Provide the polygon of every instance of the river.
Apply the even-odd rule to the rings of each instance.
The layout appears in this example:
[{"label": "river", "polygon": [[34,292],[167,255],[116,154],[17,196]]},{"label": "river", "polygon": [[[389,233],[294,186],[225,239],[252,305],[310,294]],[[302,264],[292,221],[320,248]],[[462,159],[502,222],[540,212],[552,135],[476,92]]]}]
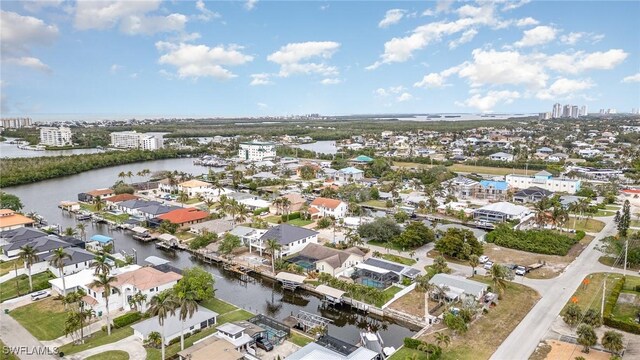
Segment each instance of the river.
[{"label": "river", "polygon": [[[316,296],[299,290],[294,293],[282,290],[279,285],[267,280],[259,279],[246,283],[240,281],[235,276],[210,265],[200,264],[216,277],[216,296],[255,313],[263,313],[278,319],[282,319],[301,310],[322,315],[335,321],[329,327],[329,334],[354,344],[359,341],[359,329],[365,329],[369,326],[379,329],[386,346],[399,347],[405,337],[413,335],[414,331],[393,323],[357,313],[348,308],[344,310],[326,309],[321,308],[322,302]],[[167,170],[191,173],[195,175],[206,172],[207,168],[193,165],[193,158],[160,160],[130,164],[94,170],[74,175],[3,189],[20,197],[24,205],[24,211],[34,211],[45,217],[50,224],[58,224],[63,228],[77,225],[75,218],[60,210],[57,206],[61,200],[76,200],[79,192],[111,186],[118,179],[117,174],[123,171],[135,173],[145,168],[152,171]],[[189,253],[177,251],[174,255],[158,249],[152,244],[137,242],[131,235],[120,230],[109,230],[107,226],[84,222],[87,226],[86,238],[96,234],[102,234],[114,238],[116,251],[124,250],[130,253],[135,248],[140,265],[147,256],[154,255],[168,259],[178,268],[193,266],[195,262]],[[141,181],[145,179],[135,177],[126,181]]]},{"label": "river", "polygon": [[311,143],[300,144],[296,145],[292,145],[292,147],[297,148],[314,151],[321,154],[336,154],[337,152],[336,141],[332,140],[330,141],[318,141]]},{"label": "river", "polygon": [[39,151],[18,149],[17,144],[11,144],[8,142],[15,139],[11,138],[7,138],[7,142],[0,142],[0,158],[20,158],[33,157],[54,156],[67,155],[88,154],[100,152],[100,150],[94,148],[92,149],[80,149],[58,150],[49,150]]}]

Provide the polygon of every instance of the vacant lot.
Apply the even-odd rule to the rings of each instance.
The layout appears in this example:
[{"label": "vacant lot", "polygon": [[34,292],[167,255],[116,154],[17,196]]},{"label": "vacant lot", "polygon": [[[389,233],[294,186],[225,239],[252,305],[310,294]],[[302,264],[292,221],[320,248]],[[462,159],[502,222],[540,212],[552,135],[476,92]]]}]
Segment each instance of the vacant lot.
[{"label": "vacant lot", "polygon": [[[425,310],[424,305],[424,301],[425,297],[424,293],[419,292],[414,289],[392,303],[389,307],[392,309],[416,316],[420,317],[424,317]],[[438,316],[444,311],[444,307],[438,307],[438,302],[429,299],[429,312],[431,315]]]},{"label": "vacant lot", "polygon": [[574,226],[574,221],[575,217],[571,215],[565,224],[561,225],[564,228],[579,230],[584,231],[588,233],[596,233],[601,231],[605,226],[604,222],[598,220],[592,219],[577,219]]},{"label": "vacant lot", "polygon": [[384,253],[385,254],[381,254],[381,257],[386,260],[406,265],[411,266],[416,263],[416,260],[414,259],[401,256],[392,254],[388,254]]},{"label": "vacant lot", "polygon": [[[525,169],[501,168],[495,167],[479,166],[475,166],[462,164],[455,164],[448,167],[449,170],[453,172],[475,173],[480,174],[498,175],[519,174],[527,174],[527,170],[526,172]],[[537,171],[529,171],[529,174],[533,174]]]},{"label": "vacant lot", "polygon": [[607,273],[595,273],[589,275],[582,280],[582,283],[565,306],[565,308],[572,302],[576,303],[584,312],[588,309],[593,309],[600,312],[603,286],[603,282],[605,278],[607,279],[606,296],[610,294],[615,282],[623,276],[621,274]]},{"label": "vacant lot", "polygon": [[547,360],[573,359],[579,356],[586,360],[610,360],[611,354],[604,352],[591,349],[588,354],[582,352],[582,346],[565,342],[554,340],[547,340],[547,344],[551,346],[551,349],[546,358]]},{"label": "vacant lot", "polygon": [[[443,350],[442,359],[472,360],[481,359],[488,359],[526,315],[539,299],[538,293],[532,289],[522,285],[508,282],[503,298],[497,306],[470,324],[467,333],[455,336],[449,329],[443,331],[451,336],[451,344]],[[432,332],[424,335],[420,339],[435,344],[435,336]],[[488,281],[483,277],[476,277],[475,280],[482,281]]]},{"label": "vacant lot", "polygon": [[38,301],[28,305],[15,309],[10,312],[10,316],[17,320],[21,325],[35,337],[40,340],[53,340],[64,335],[64,324],[66,315],[62,301],[49,297],[43,300]]}]

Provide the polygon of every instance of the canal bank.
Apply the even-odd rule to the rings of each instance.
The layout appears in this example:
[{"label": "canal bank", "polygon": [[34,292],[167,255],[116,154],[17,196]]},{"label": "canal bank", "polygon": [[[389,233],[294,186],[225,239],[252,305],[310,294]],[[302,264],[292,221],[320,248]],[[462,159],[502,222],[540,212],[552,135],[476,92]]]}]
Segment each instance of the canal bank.
[{"label": "canal bank", "polygon": [[[184,268],[197,264],[202,266],[216,277],[216,296],[224,300],[255,313],[261,313],[281,320],[301,310],[323,316],[334,321],[329,327],[329,334],[352,343],[359,342],[359,331],[369,328],[378,329],[387,346],[399,347],[405,337],[411,337],[414,331],[385,319],[357,312],[348,307],[335,307],[325,306],[319,297],[302,289],[294,292],[284,290],[274,281],[253,276],[250,282],[241,281],[236,274],[221,269],[216,266],[199,262],[191,254],[179,251],[168,252],[157,249],[154,243],[144,243],[134,240],[129,232],[118,230],[111,230],[107,225],[85,222],[87,239],[96,233],[113,237],[116,249],[132,253],[134,249],[141,264],[147,256],[158,256],[170,260],[173,266]],[[136,173],[144,168],[152,171],[169,170],[197,174],[206,173],[207,169],[193,164],[192,158],[160,160],[123,165],[89,171],[79,174],[3,189],[8,192],[19,196],[23,202],[25,211],[34,211],[45,217],[52,224],[59,224],[61,228],[74,227],[78,223],[74,215],[57,208],[60,201],[77,199],[77,193],[93,189],[108,187],[118,180],[117,176],[121,171]],[[127,182],[138,182],[146,179],[134,177]]]}]

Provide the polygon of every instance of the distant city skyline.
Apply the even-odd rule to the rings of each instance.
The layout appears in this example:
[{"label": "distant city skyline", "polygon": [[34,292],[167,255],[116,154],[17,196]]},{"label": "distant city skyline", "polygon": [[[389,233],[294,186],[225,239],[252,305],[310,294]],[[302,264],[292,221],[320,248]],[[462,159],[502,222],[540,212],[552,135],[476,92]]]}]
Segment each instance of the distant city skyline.
[{"label": "distant city skyline", "polygon": [[188,1],[26,1],[2,1],[2,55],[1,108],[3,117],[31,116],[34,120],[80,120],[140,118],[274,116],[315,113],[326,115],[436,113],[547,113],[554,103],[585,105],[594,113],[599,109],[618,109],[618,113],[640,108],[640,34],[635,27],[640,2],[531,2],[527,0],[484,2],[288,2],[266,1],[230,2]]}]

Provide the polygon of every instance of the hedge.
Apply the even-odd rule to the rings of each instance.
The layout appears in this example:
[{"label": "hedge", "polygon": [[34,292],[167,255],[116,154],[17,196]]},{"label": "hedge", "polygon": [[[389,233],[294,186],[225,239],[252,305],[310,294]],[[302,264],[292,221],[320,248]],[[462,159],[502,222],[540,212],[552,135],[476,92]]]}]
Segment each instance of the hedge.
[{"label": "hedge", "polygon": [[563,256],[567,254],[573,245],[577,243],[577,239],[548,230],[527,230],[525,231],[512,229],[509,225],[502,224],[485,236],[487,242],[513,249],[542,254]]},{"label": "hedge", "polygon": [[[442,349],[439,346],[425,342],[420,340],[406,337],[408,338],[404,338],[404,346],[410,349],[417,349],[419,348],[428,354],[428,358],[431,360],[436,360],[440,358],[442,353]],[[427,349],[422,349],[423,344]]]},{"label": "hedge", "polygon": [[618,298],[624,287],[625,281],[625,277],[622,277],[613,287],[611,292],[609,296],[607,297],[604,309],[603,320],[604,325],[624,331],[636,334],[640,334],[640,324],[634,323],[630,323],[620,320],[612,318],[612,313],[614,309],[617,302]]},{"label": "hedge", "polygon": [[139,312],[131,312],[115,318],[114,317],[113,324],[114,328],[121,328],[129,325],[138,321],[142,319],[142,314]]},{"label": "hedge", "polygon": [[292,220],[297,219],[301,217],[300,212],[292,212],[288,214],[289,215],[283,214],[281,217],[282,221],[285,222],[289,220]]},{"label": "hedge", "polygon": [[265,207],[263,208],[259,208],[253,211],[253,215],[257,216],[262,214],[264,212],[269,212],[269,207]]},{"label": "hedge", "polygon": [[585,231],[579,230],[575,232],[575,239],[578,241],[582,240],[586,235]]}]

